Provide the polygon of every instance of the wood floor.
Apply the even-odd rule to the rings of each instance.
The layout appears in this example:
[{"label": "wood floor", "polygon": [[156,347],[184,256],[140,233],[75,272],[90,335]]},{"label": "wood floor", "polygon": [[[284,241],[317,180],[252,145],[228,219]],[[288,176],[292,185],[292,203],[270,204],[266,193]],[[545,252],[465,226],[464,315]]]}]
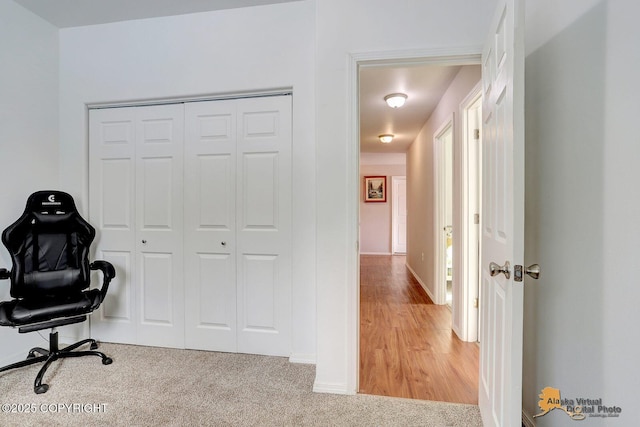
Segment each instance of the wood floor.
[{"label": "wood floor", "polygon": [[451,329],[451,312],[446,306],[434,305],[420,285],[406,268],[404,256],[370,256],[362,255],[361,260],[360,314],[360,393],[439,401],[477,404],[478,388],[478,344],[462,342]]}]

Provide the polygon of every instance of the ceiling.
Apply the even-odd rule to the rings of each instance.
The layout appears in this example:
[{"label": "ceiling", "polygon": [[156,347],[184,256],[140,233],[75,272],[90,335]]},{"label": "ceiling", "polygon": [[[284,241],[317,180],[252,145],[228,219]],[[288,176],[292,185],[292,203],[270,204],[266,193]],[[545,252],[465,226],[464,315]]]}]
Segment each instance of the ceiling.
[{"label": "ceiling", "polygon": [[[411,65],[402,67],[374,66],[360,68],[360,144],[361,152],[374,153],[405,153],[437,105],[451,82],[462,66],[418,65]],[[408,95],[405,105],[397,109],[389,108],[384,100],[386,95],[398,92]],[[382,134],[396,135],[390,144],[382,144],[377,137]]]},{"label": "ceiling", "polygon": [[[360,69],[360,126],[361,152],[376,153],[404,153],[415,138],[459,70],[461,66],[413,65],[400,67],[392,66],[365,66]],[[298,0],[54,0],[13,0],[17,3],[59,28],[73,27],[209,11],[289,2]],[[399,109],[390,109],[383,100],[385,95],[399,91],[408,95],[407,103]],[[384,133],[394,134],[395,138],[391,144],[381,144],[377,136]]]},{"label": "ceiling", "polygon": [[282,3],[299,0],[13,0],[17,3],[59,28],[73,27],[108,23],[121,21],[177,15],[243,7]]}]

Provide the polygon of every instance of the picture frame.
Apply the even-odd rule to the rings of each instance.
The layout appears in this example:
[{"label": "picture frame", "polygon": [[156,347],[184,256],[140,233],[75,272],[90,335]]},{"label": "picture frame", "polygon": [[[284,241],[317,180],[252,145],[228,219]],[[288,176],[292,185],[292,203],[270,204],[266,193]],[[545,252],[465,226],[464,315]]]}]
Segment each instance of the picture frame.
[{"label": "picture frame", "polygon": [[364,176],[364,201],[368,203],[369,202],[386,202],[387,188],[387,176]]}]

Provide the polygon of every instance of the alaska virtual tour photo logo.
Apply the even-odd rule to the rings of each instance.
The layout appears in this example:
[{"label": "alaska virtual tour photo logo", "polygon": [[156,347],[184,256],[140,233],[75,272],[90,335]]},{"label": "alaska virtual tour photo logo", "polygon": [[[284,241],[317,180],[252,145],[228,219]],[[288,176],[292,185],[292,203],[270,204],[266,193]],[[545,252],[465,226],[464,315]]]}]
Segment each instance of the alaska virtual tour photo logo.
[{"label": "alaska virtual tour photo logo", "polygon": [[615,417],[620,417],[622,412],[622,408],[618,406],[609,406],[604,404],[602,398],[587,398],[581,397],[569,399],[565,398],[561,398],[561,394],[559,389],[551,387],[545,387],[541,392],[539,396],[540,399],[538,403],[541,412],[533,416],[535,418],[543,416],[554,410],[557,410],[566,413],[572,420],[583,420],[588,417],[598,417],[602,418]]}]

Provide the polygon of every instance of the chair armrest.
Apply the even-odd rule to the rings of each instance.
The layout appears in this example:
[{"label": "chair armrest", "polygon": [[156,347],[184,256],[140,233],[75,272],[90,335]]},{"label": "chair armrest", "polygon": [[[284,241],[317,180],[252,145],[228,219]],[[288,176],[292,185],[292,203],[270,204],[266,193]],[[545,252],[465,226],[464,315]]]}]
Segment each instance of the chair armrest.
[{"label": "chair armrest", "polygon": [[115,269],[112,264],[106,261],[101,260],[97,260],[90,264],[90,270],[101,270],[105,278],[108,278],[109,281],[115,277]]},{"label": "chair armrest", "polygon": [[97,260],[90,264],[90,270],[101,270],[103,274],[103,281],[102,286],[100,290],[100,300],[93,309],[95,310],[104,300],[109,286],[110,281],[116,276],[115,269],[112,264],[106,261],[101,260]]},{"label": "chair armrest", "polygon": [[4,268],[3,268],[1,269],[0,270],[0,280],[10,279],[9,278],[11,277],[11,272],[8,270]]}]

